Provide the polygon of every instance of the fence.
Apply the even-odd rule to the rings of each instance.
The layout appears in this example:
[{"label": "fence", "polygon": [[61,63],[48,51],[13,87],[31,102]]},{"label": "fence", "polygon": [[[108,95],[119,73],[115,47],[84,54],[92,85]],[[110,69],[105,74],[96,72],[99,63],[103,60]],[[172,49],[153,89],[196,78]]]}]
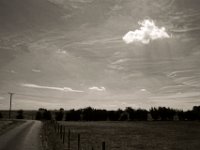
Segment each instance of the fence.
[{"label": "fence", "polygon": [[[71,139],[71,131],[69,127],[67,130],[66,126],[62,125],[57,122],[53,120],[51,121],[46,121],[42,124],[44,124],[43,129],[44,127],[44,134],[43,143],[42,141],[44,149],[47,150],[49,149],[48,142],[49,142],[47,134],[48,130],[52,129],[52,127],[54,131],[53,131],[57,137],[58,138],[59,138],[60,143],[64,144],[63,145],[63,149],[66,150],[72,150]],[[82,147],[81,142],[81,135],[79,132],[76,136],[76,142],[77,146],[76,150],[82,150],[81,145]],[[104,141],[103,141],[98,144],[101,144],[101,150],[106,150],[106,142]],[[96,149],[92,146],[91,145],[91,150],[95,150]],[[53,149],[55,149],[54,147]]]}]

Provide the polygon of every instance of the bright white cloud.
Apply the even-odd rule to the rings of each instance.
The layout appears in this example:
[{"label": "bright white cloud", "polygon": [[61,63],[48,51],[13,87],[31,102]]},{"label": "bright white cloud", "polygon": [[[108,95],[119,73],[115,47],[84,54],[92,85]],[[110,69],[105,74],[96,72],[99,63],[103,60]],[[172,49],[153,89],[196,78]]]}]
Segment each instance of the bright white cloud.
[{"label": "bright white cloud", "polygon": [[124,35],[122,39],[123,39],[125,43],[129,44],[135,42],[140,42],[144,44],[148,44],[151,40],[162,39],[166,38],[170,38],[169,34],[166,31],[164,27],[159,28],[159,27],[156,26],[153,20],[149,20],[147,19],[137,23],[142,26],[138,29],[134,31],[130,31]]},{"label": "bright white cloud", "polygon": [[62,88],[60,87],[56,87],[44,86],[33,84],[21,84],[21,86],[33,88],[47,89],[54,90],[62,91],[67,92],[82,92],[84,91],[76,90],[71,89],[73,88],[66,87]]},{"label": "bright white cloud", "polygon": [[105,91],[106,90],[105,87],[94,87],[96,86],[88,88],[91,90],[100,91]]}]

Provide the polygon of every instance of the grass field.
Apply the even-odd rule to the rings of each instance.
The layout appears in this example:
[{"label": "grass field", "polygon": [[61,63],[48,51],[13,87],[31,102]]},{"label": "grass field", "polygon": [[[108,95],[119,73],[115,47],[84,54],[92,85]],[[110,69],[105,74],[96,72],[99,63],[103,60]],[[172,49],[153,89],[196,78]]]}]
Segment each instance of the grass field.
[{"label": "grass field", "polygon": [[[36,111],[37,110],[23,110],[23,113],[24,119],[35,119]],[[8,118],[9,114],[9,111],[7,110],[0,110],[1,115],[2,113],[3,118]],[[17,114],[18,115],[17,111],[19,110],[13,110],[11,113],[11,117],[12,119],[16,119]]]},{"label": "grass field", "polygon": [[7,131],[23,123],[24,123],[24,121],[10,120],[2,120],[1,118],[0,123],[0,135],[5,133]]},{"label": "grass field", "polygon": [[[60,124],[65,125],[66,129],[70,129],[71,133],[71,150],[77,150],[77,134],[80,133],[81,137],[81,150],[91,150],[93,146],[95,150],[101,150],[101,142],[104,141],[106,142],[106,149],[111,150],[144,150],[142,149],[149,150],[196,150],[200,149],[200,122],[181,122],[177,121],[165,122],[160,121],[156,122],[147,122],[60,122]],[[67,144],[64,146],[67,147]]]}]

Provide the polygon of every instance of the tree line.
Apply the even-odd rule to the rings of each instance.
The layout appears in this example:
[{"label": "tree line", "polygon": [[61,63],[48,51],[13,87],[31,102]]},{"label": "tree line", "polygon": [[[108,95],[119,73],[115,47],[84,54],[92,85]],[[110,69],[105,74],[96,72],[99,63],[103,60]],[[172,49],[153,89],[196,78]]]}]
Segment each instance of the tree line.
[{"label": "tree line", "polygon": [[128,107],[123,110],[122,109],[114,110],[97,109],[90,107],[88,107],[81,109],[74,110],[76,109],[66,110],[66,111],[62,108],[56,111],[49,111],[45,109],[39,109],[36,114],[36,119],[39,120],[47,120],[54,119],[58,121],[64,120],[67,121],[145,121],[150,120],[159,121],[157,120],[164,121],[171,121],[176,120],[187,121],[185,120],[191,121],[200,120],[200,106],[195,106],[191,109],[193,110],[188,110],[186,111],[174,109],[167,107],[153,107],[149,110],[148,111],[144,109],[134,109],[130,107]]},{"label": "tree line", "polygon": [[[53,110],[55,111],[44,109],[46,108],[39,108],[35,115],[35,119],[38,120],[49,120],[54,119],[58,121],[64,120],[67,121],[145,121],[149,120],[162,121],[168,121],[179,120],[184,121],[188,120],[189,121],[200,120],[200,106],[195,106],[190,110],[184,111],[182,110],[174,109],[167,107],[152,107],[152,108],[148,110],[142,109],[134,109],[130,107],[128,107],[123,110],[122,109],[114,110],[96,109],[91,107],[87,107],[82,109],[78,109],[64,110],[65,109],[61,108],[58,110]],[[17,111],[16,119],[24,119],[24,111],[22,110],[18,110],[20,111]],[[0,113],[0,118],[4,118],[1,112]]]}]

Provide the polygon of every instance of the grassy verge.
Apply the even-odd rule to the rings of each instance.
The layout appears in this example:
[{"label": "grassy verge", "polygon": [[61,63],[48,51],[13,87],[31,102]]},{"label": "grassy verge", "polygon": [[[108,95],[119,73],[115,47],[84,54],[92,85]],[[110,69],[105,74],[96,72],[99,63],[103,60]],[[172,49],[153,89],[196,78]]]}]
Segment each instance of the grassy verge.
[{"label": "grassy verge", "polygon": [[[43,146],[45,150],[60,150],[67,149],[68,145],[68,139],[70,139],[70,149],[75,150],[73,149],[87,150],[91,149],[96,150],[101,150],[103,146],[102,147],[102,142],[106,142],[105,143],[106,150],[141,150],[145,149],[152,150],[159,150],[164,149],[168,150],[172,149],[181,150],[195,150],[200,149],[200,145],[199,141],[200,137],[200,122],[180,121],[170,121],[136,122],[138,121],[130,122],[104,122],[99,121],[95,122],[62,122],[56,123],[44,122],[43,129]],[[58,133],[60,131],[66,135],[65,140],[65,144],[63,144]],[[64,131],[60,129],[61,125],[65,130]],[[79,134],[80,140],[77,139]],[[70,138],[67,137],[70,135]]]},{"label": "grassy verge", "polygon": [[18,126],[23,123],[24,123],[24,121],[12,120],[0,120],[0,135],[1,135],[12,129],[17,126]]},{"label": "grassy verge", "polygon": [[43,122],[42,131],[42,144],[43,150],[64,150],[64,148],[62,142],[59,137],[59,134],[56,133],[53,125],[50,121],[45,121]]},{"label": "grassy verge", "polygon": [[199,143],[200,135],[200,122],[174,121],[136,122],[138,121],[130,122],[102,122],[59,122],[64,126],[71,131],[71,149],[77,149],[77,136],[79,133],[81,138],[80,140],[81,150],[87,150],[92,148],[92,146],[94,150],[101,150],[101,144],[104,140],[106,143],[106,150],[143,150],[141,149],[156,150],[166,149],[168,150],[172,149],[181,150],[195,150],[200,149],[200,141]]}]

